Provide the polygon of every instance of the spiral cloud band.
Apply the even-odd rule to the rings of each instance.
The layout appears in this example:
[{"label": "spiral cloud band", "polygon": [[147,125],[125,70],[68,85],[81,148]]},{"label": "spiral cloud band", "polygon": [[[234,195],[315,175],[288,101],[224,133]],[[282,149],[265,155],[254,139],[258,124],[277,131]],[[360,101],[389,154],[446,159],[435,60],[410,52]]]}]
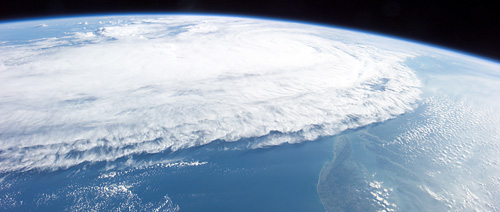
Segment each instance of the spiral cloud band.
[{"label": "spiral cloud band", "polygon": [[[206,144],[216,140],[231,142],[246,138],[260,137],[248,147],[253,148],[306,141],[393,118],[412,109],[419,97],[421,84],[413,71],[402,63],[411,55],[387,49],[373,48],[368,42],[378,42],[379,37],[366,38],[359,34],[359,42],[342,40],[344,33],[354,33],[337,29],[294,23],[254,19],[219,17],[170,16],[136,19],[95,21],[91,18],[79,28],[60,36],[29,40],[27,45],[5,42],[0,45],[0,172],[21,170],[71,167],[79,163],[112,160],[137,153],[151,153],[188,148]],[[57,24],[49,21],[45,25]]]}]

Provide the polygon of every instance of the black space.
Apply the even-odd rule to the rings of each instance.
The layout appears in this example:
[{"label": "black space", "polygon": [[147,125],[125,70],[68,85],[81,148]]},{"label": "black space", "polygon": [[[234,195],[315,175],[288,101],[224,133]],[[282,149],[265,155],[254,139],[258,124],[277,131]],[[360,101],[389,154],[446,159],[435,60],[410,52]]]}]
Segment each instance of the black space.
[{"label": "black space", "polygon": [[199,12],[237,14],[289,19],[341,26],[397,36],[456,49],[478,55],[500,60],[500,8],[492,1],[442,1],[438,0],[410,1],[389,0],[381,1],[342,0],[255,0],[251,1],[233,0],[144,0],[137,1],[126,0],[0,0],[0,20],[5,20],[60,15],[74,15],[85,14],[143,12]]}]

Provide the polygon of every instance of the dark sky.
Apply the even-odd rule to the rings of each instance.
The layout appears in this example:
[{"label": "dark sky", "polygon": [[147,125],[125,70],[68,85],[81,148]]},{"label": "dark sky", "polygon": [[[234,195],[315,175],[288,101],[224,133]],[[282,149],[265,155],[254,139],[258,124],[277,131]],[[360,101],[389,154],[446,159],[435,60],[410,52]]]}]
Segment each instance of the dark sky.
[{"label": "dark sky", "polygon": [[126,0],[0,0],[0,19],[4,20],[20,18],[31,18],[44,16],[89,14],[123,12],[201,12],[239,14],[258,16],[263,16],[321,23],[377,32],[444,46],[500,60],[500,7],[494,5],[492,1],[457,1],[433,0],[411,1],[387,0],[383,1],[349,0],[255,0],[251,1],[233,0],[144,0],[137,1]]}]

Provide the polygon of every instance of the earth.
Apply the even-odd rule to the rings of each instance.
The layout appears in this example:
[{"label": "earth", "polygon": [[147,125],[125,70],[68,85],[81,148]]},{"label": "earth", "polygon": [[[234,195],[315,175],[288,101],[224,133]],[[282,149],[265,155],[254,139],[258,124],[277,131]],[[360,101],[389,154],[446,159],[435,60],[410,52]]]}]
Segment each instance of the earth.
[{"label": "earth", "polygon": [[378,34],[315,24],[250,17],[181,14],[88,16],[3,22],[0,26],[0,210],[5,211],[381,211],[500,211],[500,64],[496,61],[452,50]]}]

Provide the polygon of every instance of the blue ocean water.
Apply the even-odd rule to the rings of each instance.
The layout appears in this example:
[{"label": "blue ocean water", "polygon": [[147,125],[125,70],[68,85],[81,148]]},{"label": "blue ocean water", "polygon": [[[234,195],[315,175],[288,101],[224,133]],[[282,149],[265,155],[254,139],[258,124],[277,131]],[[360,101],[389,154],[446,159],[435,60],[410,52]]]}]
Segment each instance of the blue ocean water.
[{"label": "blue ocean water", "polygon": [[[249,150],[249,149],[238,150],[234,148],[245,142],[233,143],[216,142],[200,147],[173,152],[166,152],[159,154],[147,154],[135,155],[112,162],[85,163],[65,170],[47,171],[33,171],[5,174],[1,175],[3,199],[2,210],[43,211],[57,211],[81,209],[86,210],[115,210],[119,209],[143,211],[159,207],[166,202],[171,204],[167,207],[173,210],[178,206],[183,211],[324,211],[316,190],[319,174],[325,162],[331,160],[332,143],[330,138],[323,138],[315,141],[291,145],[283,145],[269,148]],[[188,165],[189,161],[196,161],[203,165]],[[171,160],[177,161],[181,157],[184,163],[166,162]],[[10,197],[12,204],[6,204]]]},{"label": "blue ocean water", "polygon": [[226,152],[221,154],[217,153],[209,157],[210,165],[201,167],[185,175],[172,176],[173,181],[186,182],[181,184],[173,184],[167,183],[161,186],[167,191],[172,191],[171,199],[175,199],[188,211],[200,211],[209,209],[235,211],[319,211],[323,210],[316,191],[317,178],[324,162],[331,158],[331,143],[328,138],[313,142],[297,145],[287,145],[265,149]]}]

